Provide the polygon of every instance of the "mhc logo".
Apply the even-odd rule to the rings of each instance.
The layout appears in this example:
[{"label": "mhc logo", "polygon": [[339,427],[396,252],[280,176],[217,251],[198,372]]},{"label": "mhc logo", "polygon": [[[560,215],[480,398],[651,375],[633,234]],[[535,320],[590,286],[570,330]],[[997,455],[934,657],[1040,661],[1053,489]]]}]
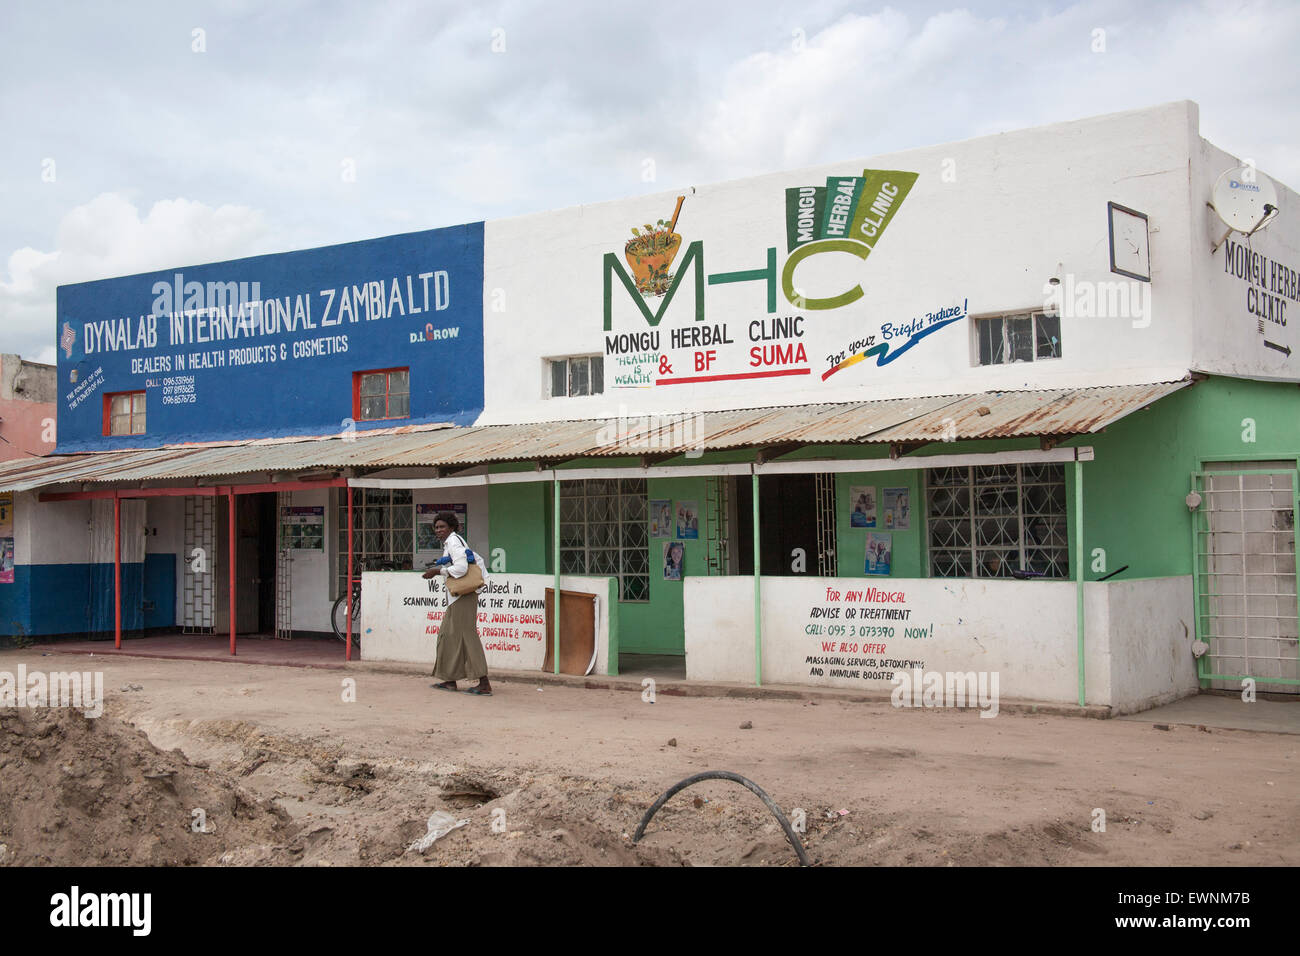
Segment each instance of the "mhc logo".
[{"label": "mhc logo", "polygon": [[[627,271],[615,253],[605,253],[602,261],[604,330],[612,331],[614,279],[620,281],[649,327],[656,329],[688,271],[692,276],[695,295],[695,322],[704,322],[704,286],[758,281],[765,286],[767,313],[776,313],[778,289],[790,303],[804,310],[833,310],[859,300],[865,293],[859,282],[833,295],[814,297],[802,293],[795,281],[800,264],[817,255],[844,252],[865,262],[919,177],[914,171],[864,169],[861,176],[829,177],[825,186],[792,187],[786,190],[787,259],[778,273],[776,247],[767,248],[765,261],[754,268],[707,274],[704,268],[704,243],[698,239],[687,244],[680,262],[675,262],[683,238],[673,230],[681,210],[682,196],[671,224],[660,219],[658,228],[647,224],[644,232],[633,227],[634,238],[627,242],[624,253],[632,274]],[[663,297],[653,312],[645,299]]]}]

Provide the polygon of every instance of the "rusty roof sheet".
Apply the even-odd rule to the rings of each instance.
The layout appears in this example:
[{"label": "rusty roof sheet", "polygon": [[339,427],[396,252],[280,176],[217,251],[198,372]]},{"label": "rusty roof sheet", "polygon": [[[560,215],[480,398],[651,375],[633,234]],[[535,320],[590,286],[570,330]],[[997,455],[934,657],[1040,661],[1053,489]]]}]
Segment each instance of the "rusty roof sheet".
[{"label": "rusty roof sheet", "polygon": [[717,425],[716,431],[710,427],[700,446],[709,450],[770,445],[855,443],[878,431],[942,409],[956,400],[957,395],[908,399],[894,399],[845,404],[826,404],[767,410],[767,414],[724,412],[709,420],[709,426]]},{"label": "rusty roof sheet", "polygon": [[175,450],[169,463],[143,463],[136,469],[124,468],[120,480],[144,480],[162,478],[188,479],[217,476],[269,472],[299,471],[316,468],[372,467],[377,458],[394,450],[428,443],[434,433],[395,435],[360,433],[354,437],[304,441],[258,446],[211,447]]},{"label": "rusty roof sheet", "polygon": [[347,436],[263,440],[221,445],[186,446],[41,457],[0,463],[0,491],[22,491],[57,485],[156,481],[186,483],[205,478],[262,473],[291,473],[314,469],[376,469],[429,466],[459,467],[513,461],[562,461],[583,457],[672,456],[686,452],[817,444],[907,443],[989,438],[1040,437],[1089,434],[1192,383],[1188,380],[1142,385],[986,393],[626,418],[505,425],[384,430]]},{"label": "rusty roof sheet", "polygon": [[615,457],[680,454],[689,451],[709,451],[790,444],[857,442],[874,432],[944,408],[965,395],[913,399],[800,406],[528,424],[480,426],[453,430],[433,436],[423,445],[393,452],[371,463],[376,466],[465,465],[496,462],[546,460],[557,461],[583,457]]},{"label": "rusty roof sheet", "polygon": [[490,426],[475,426],[451,430],[434,436],[424,446],[395,449],[377,459],[374,464],[379,467],[434,465],[455,465],[462,466],[481,463],[544,459],[561,460],[590,454],[601,445],[602,420],[585,420]]},{"label": "rusty roof sheet", "polygon": [[870,436],[872,442],[924,442],[967,439],[1064,436],[1095,433],[1121,418],[1191,384],[1191,379],[1171,383],[992,393],[966,396],[945,407]]}]

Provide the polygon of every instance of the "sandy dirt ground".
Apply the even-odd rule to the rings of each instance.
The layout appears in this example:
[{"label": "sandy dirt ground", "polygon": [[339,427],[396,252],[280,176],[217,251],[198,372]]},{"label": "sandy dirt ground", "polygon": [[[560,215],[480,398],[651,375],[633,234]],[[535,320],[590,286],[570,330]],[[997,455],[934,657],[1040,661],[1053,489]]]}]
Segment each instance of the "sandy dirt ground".
[{"label": "sandy dirt ground", "polygon": [[[1007,865],[1295,865],[1300,863],[1300,737],[1028,714],[893,709],[889,704],[658,696],[652,705],[636,693],[498,681],[491,699],[433,690],[429,678],[367,669],[339,670],[53,655],[36,648],[0,653],[0,670],[103,670],[106,714],[92,721],[70,710],[0,709],[0,864],[415,865],[797,865],[797,860],[775,819],[754,794],[731,782],[707,781],[673,797],[634,846],[630,837],[654,797],[689,774],[728,769],[751,778],[805,828],[802,837],[812,862],[822,865],[1002,866]],[[427,840],[429,818],[440,812],[463,824],[436,840]],[[355,702],[344,701],[346,678],[355,680]],[[1105,832],[1094,831],[1097,808],[1105,812]]]}]

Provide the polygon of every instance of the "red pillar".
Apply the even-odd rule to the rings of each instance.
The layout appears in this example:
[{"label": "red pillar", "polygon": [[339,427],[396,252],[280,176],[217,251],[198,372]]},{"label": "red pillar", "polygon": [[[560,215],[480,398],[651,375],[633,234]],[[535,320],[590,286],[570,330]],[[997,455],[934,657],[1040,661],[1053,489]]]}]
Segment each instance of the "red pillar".
[{"label": "red pillar", "polygon": [[236,499],[233,487],[228,489],[229,575],[228,573],[229,597],[230,653],[233,657],[236,653],[236,570],[237,566],[236,557],[237,542],[236,533]]},{"label": "red pillar", "polygon": [[347,557],[346,610],[345,656],[345,660],[350,661],[351,657],[351,640],[352,604],[350,596],[352,587],[353,573],[353,500],[352,489],[345,485],[344,490],[347,496],[348,505],[347,514],[348,531],[347,536]]},{"label": "red pillar", "polygon": [[119,495],[115,490],[113,499],[114,505],[114,567],[115,589],[115,648],[120,650],[121,642],[121,572],[120,533],[121,519],[120,510],[121,500]]}]

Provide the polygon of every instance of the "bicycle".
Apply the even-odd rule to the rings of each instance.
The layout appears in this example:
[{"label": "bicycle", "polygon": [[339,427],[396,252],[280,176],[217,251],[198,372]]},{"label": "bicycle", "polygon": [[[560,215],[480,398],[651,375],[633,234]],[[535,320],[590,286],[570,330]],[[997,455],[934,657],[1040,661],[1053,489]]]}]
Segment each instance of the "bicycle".
[{"label": "bicycle", "polygon": [[[359,573],[353,580],[351,588],[351,637],[354,648],[360,649],[361,627],[361,577]],[[335,637],[342,641],[348,628],[347,615],[348,604],[346,593],[340,595],[333,604],[331,615],[331,624]],[[387,561],[362,562],[362,571],[391,571],[402,570],[395,562]]]}]

